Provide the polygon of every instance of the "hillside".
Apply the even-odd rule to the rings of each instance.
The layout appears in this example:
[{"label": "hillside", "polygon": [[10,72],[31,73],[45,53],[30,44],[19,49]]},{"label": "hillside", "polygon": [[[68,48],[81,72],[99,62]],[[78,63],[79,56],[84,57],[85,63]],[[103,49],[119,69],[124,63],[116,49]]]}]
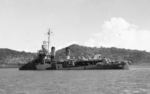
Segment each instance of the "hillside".
[{"label": "hillside", "polygon": [[20,63],[21,64],[25,63],[29,61],[36,56],[35,55],[34,53],[29,53],[22,51],[22,52],[9,49],[0,49],[0,64],[16,64]]},{"label": "hillside", "polygon": [[[101,47],[100,48],[94,47],[94,48],[82,46],[74,44],[69,46],[71,54],[71,58],[75,57],[76,58],[81,58],[79,57],[84,56],[86,58],[93,58],[95,54],[102,54],[102,57],[110,58],[112,60],[128,60],[134,63],[146,63],[150,62],[150,53],[145,51],[132,50],[126,49],[121,49],[113,47],[109,48]],[[65,48],[62,49],[57,51],[56,54],[56,58],[57,60],[61,59],[65,59]]]},{"label": "hillside", "polygon": [[[102,57],[110,58],[112,60],[128,60],[134,63],[149,63],[150,61],[150,52],[134,50],[124,49],[114,48],[116,47],[108,48],[102,47],[98,48],[94,47],[95,48],[82,46],[74,44],[69,46],[71,54],[71,58],[79,59],[83,56],[86,58],[93,58],[95,54],[102,54]],[[35,53],[31,53],[23,52],[7,49],[0,49],[0,65],[3,64],[22,64],[27,63],[33,59],[36,55]],[[64,48],[57,51],[56,50],[56,54],[55,59],[58,60],[65,59],[65,48]]]}]

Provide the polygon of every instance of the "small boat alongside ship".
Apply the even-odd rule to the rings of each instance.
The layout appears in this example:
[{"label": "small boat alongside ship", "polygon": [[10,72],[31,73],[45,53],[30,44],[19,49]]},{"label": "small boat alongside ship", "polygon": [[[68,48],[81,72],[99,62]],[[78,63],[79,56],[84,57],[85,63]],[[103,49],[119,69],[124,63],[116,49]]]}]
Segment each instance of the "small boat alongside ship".
[{"label": "small boat alongside ship", "polygon": [[102,58],[100,54],[97,58],[96,58],[92,60],[82,60],[76,59],[78,60],[72,59],[70,59],[70,49],[68,46],[65,50],[66,56],[65,55],[66,59],[67,60],[61,61],[56,61],[55,58],[55,47],[52,47],[51,50],[51,55],[49,52],[49,44],[50,30],[48,33],[48,52],[47,50],[47,46],[46,44],[47,42],[44,42],[42,46],[42,50],[39,51],[36,58],[30,62],[27,63],[23,65],[18,69],[21,70],[93,70],[110,69],[129,69],[129,66],[131,62],[127,61],[112,61],[106,58]]}]

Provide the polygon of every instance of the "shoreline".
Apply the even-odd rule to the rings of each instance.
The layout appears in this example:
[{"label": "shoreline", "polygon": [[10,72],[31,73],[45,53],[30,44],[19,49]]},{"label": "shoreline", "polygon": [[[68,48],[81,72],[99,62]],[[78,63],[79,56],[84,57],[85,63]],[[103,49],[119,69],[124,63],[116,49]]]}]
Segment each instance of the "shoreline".
[{"label": "shoreline", "polygon": [[[135,63],[131,65],[129,65],[129,68],[150,68],[150,63]],[[0,68],[18,68],[22,65],[14,64],[10,64],[6,65],[0,65]]]}]

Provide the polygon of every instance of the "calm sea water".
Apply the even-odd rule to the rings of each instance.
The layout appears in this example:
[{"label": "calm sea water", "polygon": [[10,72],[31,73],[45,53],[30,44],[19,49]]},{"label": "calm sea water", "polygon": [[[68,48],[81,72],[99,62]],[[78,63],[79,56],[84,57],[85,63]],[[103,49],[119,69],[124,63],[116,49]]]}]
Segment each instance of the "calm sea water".
[{"label": "calm sea water", "polygon": [[17,69],[0,69],[0,94],[150,94],[150,68],[141,68],[133,67],[129,70],[68,70],[62,70],[56,71],[58,70],[50,71],[20,71]]}]

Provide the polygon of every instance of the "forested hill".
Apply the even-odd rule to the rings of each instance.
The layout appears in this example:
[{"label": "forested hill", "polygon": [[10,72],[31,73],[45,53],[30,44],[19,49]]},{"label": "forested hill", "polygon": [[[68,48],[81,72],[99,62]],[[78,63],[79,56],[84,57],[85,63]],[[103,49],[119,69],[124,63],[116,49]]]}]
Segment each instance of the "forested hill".
[{"label": "forested hill", "polygon": [[22,52],[9,49],[0,49],[0,64],[12,64],[25,63],[29,61],[34,57],[35,57],[35,54],[34,53],[30,53],[22,51]]},{"label": "forested hill", "polygon": [[[113,48],[108,48],[102,47],[98,48],[94,47],[94,48],[82,46],[74,44],[69,46],[71,54],[71,58],[75,57],[77,59],[81,59],[82,57],[82,56],[89,59],[89,58],[93,58],[95,54],[102,54],[102,57],[111,58],[109,59],[116,60],[128,60],[133,62],[134,63],[150,63],[150,53],[145,51],[132,50],[126,49],[120,49],[112,47]],[[22,51],[23,52],[7,49],[0,49],[0,65],[3,64],[10,64],[27,63],[33,59],[37,55],[34,53],[30,53]],[[55,55],[56,60],[65,59],[66,54],[65,53],[65,48],[64,48],[57,51],[56,52],[56,57]]]},{"label": "forested hill", "polygon": [[[71,58],[75,57],[76,58],[81,58],[83,56],[86,58],[93,58],[95,54],[102,54],[102,57],[110,58],[112,60],[128,60],[134,63],[150,63],[150,52],[143,51],[133,50],[125,49],[121,49],[113,47],[109,48],[101,47],[100,48],[94,47],[94,48],[82,46],[74,44],[69,46],[71,54]],[[61,49],[56,52],[56,57],[57,61],[59,59],[65,59],[65,48]]]}]

